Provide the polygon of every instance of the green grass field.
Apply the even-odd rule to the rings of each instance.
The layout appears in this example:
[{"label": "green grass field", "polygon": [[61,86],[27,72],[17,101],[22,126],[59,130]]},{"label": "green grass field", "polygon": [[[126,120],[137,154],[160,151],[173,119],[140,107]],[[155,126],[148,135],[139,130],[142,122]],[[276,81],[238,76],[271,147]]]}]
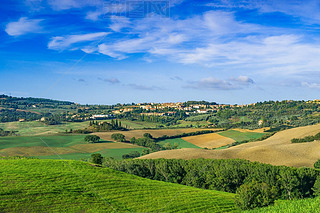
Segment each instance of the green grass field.
[{"label": "green grass field", "polygon": [[0,149],[19,147],[26,147],[41,146],[60,147],[67,147],[78,144],[88,144],[84,140],[85,135],[51,135],[47,136],[16,136],[4,137],[0,137]]},{"label": "green grass field", "polygon": [[[145,148],[122,148],[120,149],[104,149],[96,152],[94,153],[98,153],[102,154],[103,157],[111,157],[115,159],[120,160],[122,159],[122,155],[127,154],[133,151],[138,151],[140,154]],[[92,153],[73,153],[69,154],[54,155],[38,156],[34,156],[40,159],[57,159],[74,160],[89,159]]]},{"label": "green grass field", "polygon": [[221,132],[217,133],[220,134],[222,136],[228,137],[235,140],[235,141],[239,141],[255,139],[261,138],[265,133],[247,132],[242,132],[234,130],[228,130],[226,131]]},{"label": "green grass field", "polygon": [[146,179],[107,168],[102,168],[94,167],[85,162],[77,161],[27,159],[14,160],[0,160],[0,212],[231,212],[235,210],[234,201],[234,194],[210,190],[206,190],[175,184]]},{"label": "green grass field", "polygon": [[[18,134],[22,136],[30,136],[47,134],[51,134],[64,133],[67,128],[67,130],[74,129],[72,130],[88,128],[87,127],[89,126],[89,121],[79,122],[67,122],[57,125],[47,125],[41,122],[37,121],[32,121],[28,122],[14,122],[0,123],[0,128],[1,128],[8,131],[18,131],[17,135]],[[131,121],[121,119],[122,126],[126,126],[130,129],[156,128],[158,124],[149,122]],[[105,121],[110,122],[110,120],[98,120],[101,122]]]},{"label": "green grass field", "polygon": [[5,129],[3,130],[18,131],[18,135],[25,136],[30,136],[48,134],[55,134],[65,132],[66,129],[70,130],[71,129],[75,130],[76,129],[82,129],[89,126],[89,121],[83,122],[79,122],[65,123],[58,125],[47,125],[41,122],[37,121],[33,121],[29,122],[14,122],[0,123],[0,128]]},{"label": "green grass field", "polygon": [[170,143],[172,145],[174,145],[176,143],[179,145],[178,148],[201,148],[197,146],[184,140],[180,138],[176,138],[174,139],[167,139],[159,142],[160,145],[165,145],[163,144]]},{"label": "green grass field", "polygon": [[[76,160],[83,159],[88,159],[92,153],[101,153],[105,157],[112,157],[116,159],[122,159],[122,155],[127,154],[133,151],[137,151],[141,153],[145,148],[141,147],[133,146],[127,144],[117,143],[109,141],[101,141],[95,144],[89,144],[86,142],[84,140],[85,135],[48,135],[46,136],[22,136],[0,137],[0,155],[7,156],[32,156],[37,157],[43,159],[72,159]],[[97,146],[96,151],[91,151],[86,149],[86,147],[76,146],[79,145],[88,145],[92,148]],[[107,146],[100,147],[103,144]],[[34,148],[31,150],[26,148]],[[115,146],[108,146],[114,144]]]},{"label": "green grass field", "polygon": [[306,199],[291,201],[284,201],[276,202],[275,206],[271,206],[264,208],[260,208],[249,211],[245,211],[248,213],[265,213],[269,212],[284,213],[319,213],[320,211],[320,197],[316,197],[316,198],[311,199]]}]

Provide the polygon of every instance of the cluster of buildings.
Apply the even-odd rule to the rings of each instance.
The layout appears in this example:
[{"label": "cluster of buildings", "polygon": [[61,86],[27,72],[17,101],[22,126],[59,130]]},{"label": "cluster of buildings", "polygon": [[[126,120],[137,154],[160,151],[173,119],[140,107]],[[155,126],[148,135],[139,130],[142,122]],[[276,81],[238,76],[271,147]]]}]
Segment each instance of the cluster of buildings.
[{"label": "cluster of buildings", "polygon": [[162,111],[168,109],[184,111],[188,114],[191,113],[199,113],[201,114],[208,113],[214,110],[218,110],[225,107],[231,107],[229,108],[249,106],[247,105],[238,105],[216,104],[212,104],[208,105],[202,104],[191,104],[185,105],[187,104],[180,102],[176,102],[178,103],[139,103],[135,105],[129,106],[124,106],[119,109],[113,111],[114,114],[122,114],[120,113],[130,112],[136,109],[142,109],[147,111],[149,112],[144,112],[141,114],[150,115],[157,115],[161,116],[169,113],[175,113],[175,111],[170,112],[166,111]]}]

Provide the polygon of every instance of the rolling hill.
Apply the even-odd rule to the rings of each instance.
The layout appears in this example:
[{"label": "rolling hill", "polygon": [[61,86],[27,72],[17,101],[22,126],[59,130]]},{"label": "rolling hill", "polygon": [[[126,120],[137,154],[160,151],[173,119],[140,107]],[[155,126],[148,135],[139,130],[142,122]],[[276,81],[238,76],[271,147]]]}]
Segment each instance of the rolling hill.
[{"label": "rolling hill", "polygon": [[181,185],[146,179],[107,168],[100,168],[81,161],[74,161],[27,159],[0,159],[0,212],[231,212],[236,209],[234,202],[234,194],[209,190],[205,190]]},{"label": "rolling hill", "polygon": [[291,143],[291,138],[301,138],[310,135],[314,135],[320,131],[320,124],[302,127],[285,130],[277,133],[273,136],[265,140],[257,142],[252,142],[232,147],[227,149],[219,150],[188,149],[183,149],[163,151],[154,153],[141,157],[143,159],[167,158],[186,159],[203,158],[226,159],[237,159],[235,158],[244,159],[277,165],[282,165],[300,167],[306,166],[311,168],[316,160],[320,159],[320,143],[319,141],[295,144]]}]

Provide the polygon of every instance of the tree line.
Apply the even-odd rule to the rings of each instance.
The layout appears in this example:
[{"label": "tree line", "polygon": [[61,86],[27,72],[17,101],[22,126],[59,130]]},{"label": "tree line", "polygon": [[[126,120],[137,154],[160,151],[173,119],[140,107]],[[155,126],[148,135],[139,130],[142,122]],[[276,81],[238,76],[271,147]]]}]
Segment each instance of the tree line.
[{"label": "tree line", "polygon": [[[238,206],[244,209],[272,204],[277,199],[286,199],[288,200],[312,197],[320,193],[320,187],[316,184],[320,185],[319,171],[311,168],[297,168],[282,166],[277,166],[244,160],[234,159],[225,160],[205,159],[184,160],[178,159],[160,159],[128,160],[120,161],[107,158],[103,165],[107,167],[146,178],[191,186],[199,188],[223,191],[234,193],[238,193]],[[262,196],[255,197],[258,192]]]}]

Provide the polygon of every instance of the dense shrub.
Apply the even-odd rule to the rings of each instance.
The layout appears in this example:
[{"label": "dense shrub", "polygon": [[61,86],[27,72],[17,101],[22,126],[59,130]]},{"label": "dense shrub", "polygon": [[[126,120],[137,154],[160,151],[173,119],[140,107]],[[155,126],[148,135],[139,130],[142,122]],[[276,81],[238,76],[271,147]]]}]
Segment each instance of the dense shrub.
[{"label": "dense shrub", "polygon": [[237,190],[236,205],[240,208],[244,210],[251,209],[258,207],[262,207],[267,206],[272,203],[274,202],[275,196],[275,189],[270,187],[268,184],[264,183],[259,183],[255,181],[252,181],[254,182],[244,184],[240,186]]},{"label": "dense shrub", "polygon": [[125,159],[133,158],[140,157],[140,153],[137,151],[133,151],[128,154],[126,154],[122,155],[122,158]]},{"label": "dense shrub", "polygon": [[103,161],[103,158],[101,154],[99,153],[95,153],[91,155],[90,162],[96,164],[100,164],[101,165]]},{"label": "dense shrub", "polygon": [[314,168],[319,169],[320,169],[320,159],[314,163]]}]

